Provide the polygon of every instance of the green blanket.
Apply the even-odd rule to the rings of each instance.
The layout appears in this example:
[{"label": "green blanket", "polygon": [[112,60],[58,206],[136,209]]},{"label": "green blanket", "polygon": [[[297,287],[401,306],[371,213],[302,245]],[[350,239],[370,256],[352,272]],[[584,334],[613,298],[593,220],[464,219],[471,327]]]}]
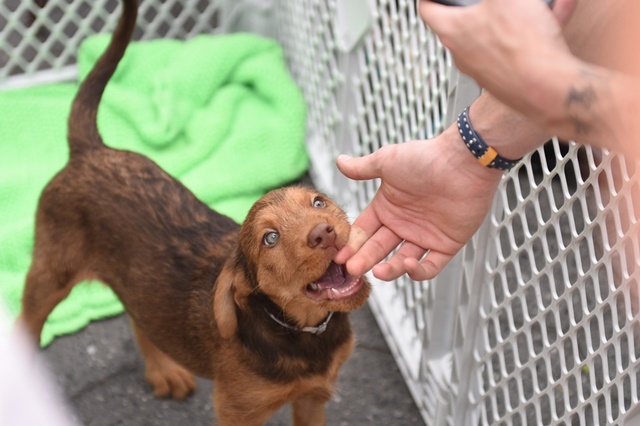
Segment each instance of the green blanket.
[{"label": "green blanket", "polygon": [[[224,36],[201,36],[186,42],[161,40],[131,44],[116,73],[107,88],[99,111],[98,124],[105,141],[109,146],[142,153],[150,157],[168,172],[178,178],[202,200],[219,211],[241,222],[252,203],[266,191],[300,177],[307,168],[308,160],[304,145],[305,107],[302,97],[286,70],[281,49],[275,42],[246,34]],[[71,102],[77,88],[77,84],[56,84],[0,93],[0,240],[0,297],[15,316],[19,312],[22,287],[31,259],[35,214],[38,197],[44,186],[67,162],[66,122]],[[41,341],[44,346],[56,336],[76,331],[90,321],[123,312],[122,306],[107,287],[96,283],[84,283],[75,287],[70,296],[53,311],[44,329]],[[108,43],[109,35],[100,35],[87,40],[80,49],[78,63],[80,76],[84,77]]]}]

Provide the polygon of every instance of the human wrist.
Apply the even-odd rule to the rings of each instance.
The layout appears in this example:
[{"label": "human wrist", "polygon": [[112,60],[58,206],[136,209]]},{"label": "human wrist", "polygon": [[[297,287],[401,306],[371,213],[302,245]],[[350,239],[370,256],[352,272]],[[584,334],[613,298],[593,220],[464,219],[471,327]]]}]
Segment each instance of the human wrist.
[{"label": "human wrist", "polygon": [[457,171],[476,179],[487,182],[496,182],[500,180],[503,174],[501,170],[485,167],[479,163],[477,158],[471,153],[461,138],[455,123],[444,131],[437,140],[441,145],[444,164],[448,164]]},{"label": "human wrist", "polygon": [[483,137],[477,132],[472,123],[469,114],[470,107],[466,107],[459,115],[456,121],[458,131],[461,138],[469,150],[477,159],[480,164],[485,167],[492,168],[503,171],[509,170],[515,166],[522,158],[507,158],[502,156],[491,146],[485,142]]},{"label": "human wrist", "polygon": [[[480,134],[487,144],[496,150],[500,156],[510,159],[518,159],[540,146],[550,138],[547,132],[539,126],[515,112],[498,101],[486,91],[470,107],[470,117],[476,131]],[[456,122],[442,133],[438,140],[442,142],[446,157],[444,161],[476,179],[487,181],[496,182],[500,180],[504,172],[498,169],[483,166],[461,138]]]},{"label": "human wrist", "polygon": [[552,135],[542,127],[500,102],[490,93],[485,91],[470,107],[469,116],[477,133],[481,135],[487,145],[492,147],[503,157],[510,159],[520,158],[537,148],[549,140]]}]

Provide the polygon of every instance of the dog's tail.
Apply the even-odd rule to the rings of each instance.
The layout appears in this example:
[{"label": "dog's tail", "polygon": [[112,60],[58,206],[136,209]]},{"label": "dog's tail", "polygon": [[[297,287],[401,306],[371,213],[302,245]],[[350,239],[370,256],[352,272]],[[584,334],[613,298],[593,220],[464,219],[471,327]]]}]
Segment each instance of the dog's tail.
[{"label": "dog's tail", "polygon": [[135,25],[137,13],[137,0],[123,0],[123,10],[117,27],[106,50],[101,56],[80,86],[72,105],[68,123],[68,139],[71,156],[105,146],[97,128],[97,112],[105,88],[109,80],[115,71],[119,62],[123,56],[132,35]]}]

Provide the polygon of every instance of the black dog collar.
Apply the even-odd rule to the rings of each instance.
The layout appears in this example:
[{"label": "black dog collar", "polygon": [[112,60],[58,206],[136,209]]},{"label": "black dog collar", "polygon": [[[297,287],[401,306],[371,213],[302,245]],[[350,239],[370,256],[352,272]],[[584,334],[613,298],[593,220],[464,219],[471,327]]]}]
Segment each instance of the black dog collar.
[{"label": "black dog collar", "polygon": [[319,335],[325,332],[327,328],[329,322],[333,315],[333,312],[330,312],[326,319],[319,325],[314,327],[309,327],[311,326],[301,328],[287,323],[279,319],[265,308],[265,312],[277,323],[282,326],[288,329],[296,331],[307,332],[315,335]]}]

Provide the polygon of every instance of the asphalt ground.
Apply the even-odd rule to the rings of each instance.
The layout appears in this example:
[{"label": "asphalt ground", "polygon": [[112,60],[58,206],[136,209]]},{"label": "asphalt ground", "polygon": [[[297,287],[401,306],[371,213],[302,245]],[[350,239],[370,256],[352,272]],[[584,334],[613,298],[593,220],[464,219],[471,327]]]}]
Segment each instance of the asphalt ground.
[{"label": "asphalt ground", "polygon": [[[211,400],[213,386],[210,380],[198,379],[198,390],[185,401],[154,398],[150,385],[144,379],[144,366],[132,334],[127,316],[123,315],[96,322],[75,334],[58,338],[41,353],[61,394],[68,404],[78,424],[95,426],[138,425],[187,426],[216,425]],[[357,348],[341,370],[337,391],[327,406],[327,425],[422,425],[422,420],[372,314],[366,305],[350,315],[357,338]],[[266,423],[271,426],[292,424],[289,407],[285,406]]]}]

